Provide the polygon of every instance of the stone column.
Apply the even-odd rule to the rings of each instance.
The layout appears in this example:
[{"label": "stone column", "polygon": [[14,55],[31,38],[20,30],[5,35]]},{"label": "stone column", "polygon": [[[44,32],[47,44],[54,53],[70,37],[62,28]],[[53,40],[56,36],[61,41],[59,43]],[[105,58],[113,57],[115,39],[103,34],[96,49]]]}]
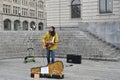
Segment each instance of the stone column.
[{"label": "stone column", "polygon": [[14,20],[11,20],[11,30],[14,31]]},{"label": "stone column", "polygon": [[0,4],[1,8],[0,6],[0,30],[4,30],[3,25],[3,17],[2,12],[3,8],[2,5],[2,1]]},{"label": "stone column", "polygon": [[28,20],[28,32],[30,29],[30,22]]},{"label": "stone column", "polygon": [[38,31],[38,21],[37,19],[35,24],[36,28],[36,31]]}]

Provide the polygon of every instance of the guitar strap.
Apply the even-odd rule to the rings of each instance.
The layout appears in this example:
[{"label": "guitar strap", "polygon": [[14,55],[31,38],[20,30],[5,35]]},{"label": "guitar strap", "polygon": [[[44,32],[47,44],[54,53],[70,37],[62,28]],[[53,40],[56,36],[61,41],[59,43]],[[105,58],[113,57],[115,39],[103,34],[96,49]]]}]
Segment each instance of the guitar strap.
[{"label": "guitar strap", "polygon": [[49,34],[49,40],[50,42],[50,37],[52,36],[52,41],[51,42],[54,43],[55,41],[55,37],[56,33],[53,37],[52,35]]},{"label": "guitar strap", "polygon": [[52,41],[53,44],[55,41],[55,36],[53,36]]},{"label": "guitar strap", "polygon": [[[55,41],[55,35],[53,36],[50,35],[49,33],[48,41],[53,43],[54,45]],[[52,37],[52,40],[53,41],[50,41],[50,37]],[[48,50],[49,50],[50,47],[45,48]],[[47,46],[49,45],[48,43]]]}]

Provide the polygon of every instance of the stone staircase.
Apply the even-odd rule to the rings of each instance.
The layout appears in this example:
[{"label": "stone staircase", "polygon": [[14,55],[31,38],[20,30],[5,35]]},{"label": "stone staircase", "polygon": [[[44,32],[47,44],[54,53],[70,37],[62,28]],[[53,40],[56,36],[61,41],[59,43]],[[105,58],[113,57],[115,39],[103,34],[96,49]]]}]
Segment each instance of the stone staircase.
[{"label": "stone staircase", "polygon": [[118,60],[119,58],[120,53],[120,49],[119,49],[115,47],[113,47],[113,45],[108,44],[104,41],[103,41],[100,39],[95,37],[95,36],[89,34],[91,33],[85,32],[85,33],[87,34],[87,38],[89,39],[90,44],[93,49],[96,49],[96,54],[94,54],[91,56],[95,59],[109,60]]},{"label": "stone staircase", "polygon": [[[120,55],[120,50],[114,48],[97,38],[91,35],[90,33],[81,31],[58,31],[59,36],[60,40],[60,42],[58,44],[58,49],[56,51],[56,56],[59,57],[66,57],[66,54],[75,54],[82,55],[82,58],[86,59],[109,60],[118,60]],[[28,46],[27,42],[28,44],[29,39],[32,39],[33,46],[32,46],[34,50],[34,56],[45,56],[45,50],[42,49],[42,45],[41,41],[42,35],[47,31],[17,31],[19,32],[13,31],[4,31],[0,32],[0,59],[9,58],[13,58],[24,57],[28,55],[28,51],[27,50]]]},{"label": "stone staircase", "polygon": [[59,56],[66,54],[78,54],[83,56],[81,57],[88,59],[107,60],[118,60],[119,58],[120,50],[116,50],[116,48],[113,48],[113,47],[109,45],[104,42],[103,42],[99,39],[98,39],[95,37],[91,35],[87,32],[78,31],[76,32],[69,31],[67,35],[67,32],[66,32],[59,36],[63,37],[62,38],[62,45],[61,43],[57,52],[60,53]]}]

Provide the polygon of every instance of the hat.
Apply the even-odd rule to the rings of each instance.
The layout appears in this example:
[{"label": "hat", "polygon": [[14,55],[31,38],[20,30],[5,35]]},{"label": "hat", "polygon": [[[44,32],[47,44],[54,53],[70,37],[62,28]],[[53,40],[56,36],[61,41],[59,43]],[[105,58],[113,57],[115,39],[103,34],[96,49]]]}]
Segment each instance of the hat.
[{"label": "hat", "polygon": [[49,27],[55,30],[55,27],[53,26]]}]

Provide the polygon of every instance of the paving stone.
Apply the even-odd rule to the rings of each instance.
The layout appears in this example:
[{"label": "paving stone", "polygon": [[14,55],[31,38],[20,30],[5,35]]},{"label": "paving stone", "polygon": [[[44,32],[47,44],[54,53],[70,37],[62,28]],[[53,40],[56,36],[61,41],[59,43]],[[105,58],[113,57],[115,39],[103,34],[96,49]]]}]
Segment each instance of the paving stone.
[{"label": "paving stone", "polygon": [[[61,60],[63,62],[64,66],[64,79],[60,79],[63,80],[120,80],[120,75],[119,77],[120,71],[120,62],[103,61],[87,60],[82,60],[82,64],[76,64],[70,63],[66,63],[66,59],[64,58],[56,58],[56,60]],[[56,80],[58,79],[53,79],[45,78],[35,79],[30,77],[30,69],[33,67],[45,66],[46,64],[46,58],[38,57],[40,58],[35,58],[36,62],[23,63],[24,59],[22,58],[8,59],[0,60],[0,80]]]}]

